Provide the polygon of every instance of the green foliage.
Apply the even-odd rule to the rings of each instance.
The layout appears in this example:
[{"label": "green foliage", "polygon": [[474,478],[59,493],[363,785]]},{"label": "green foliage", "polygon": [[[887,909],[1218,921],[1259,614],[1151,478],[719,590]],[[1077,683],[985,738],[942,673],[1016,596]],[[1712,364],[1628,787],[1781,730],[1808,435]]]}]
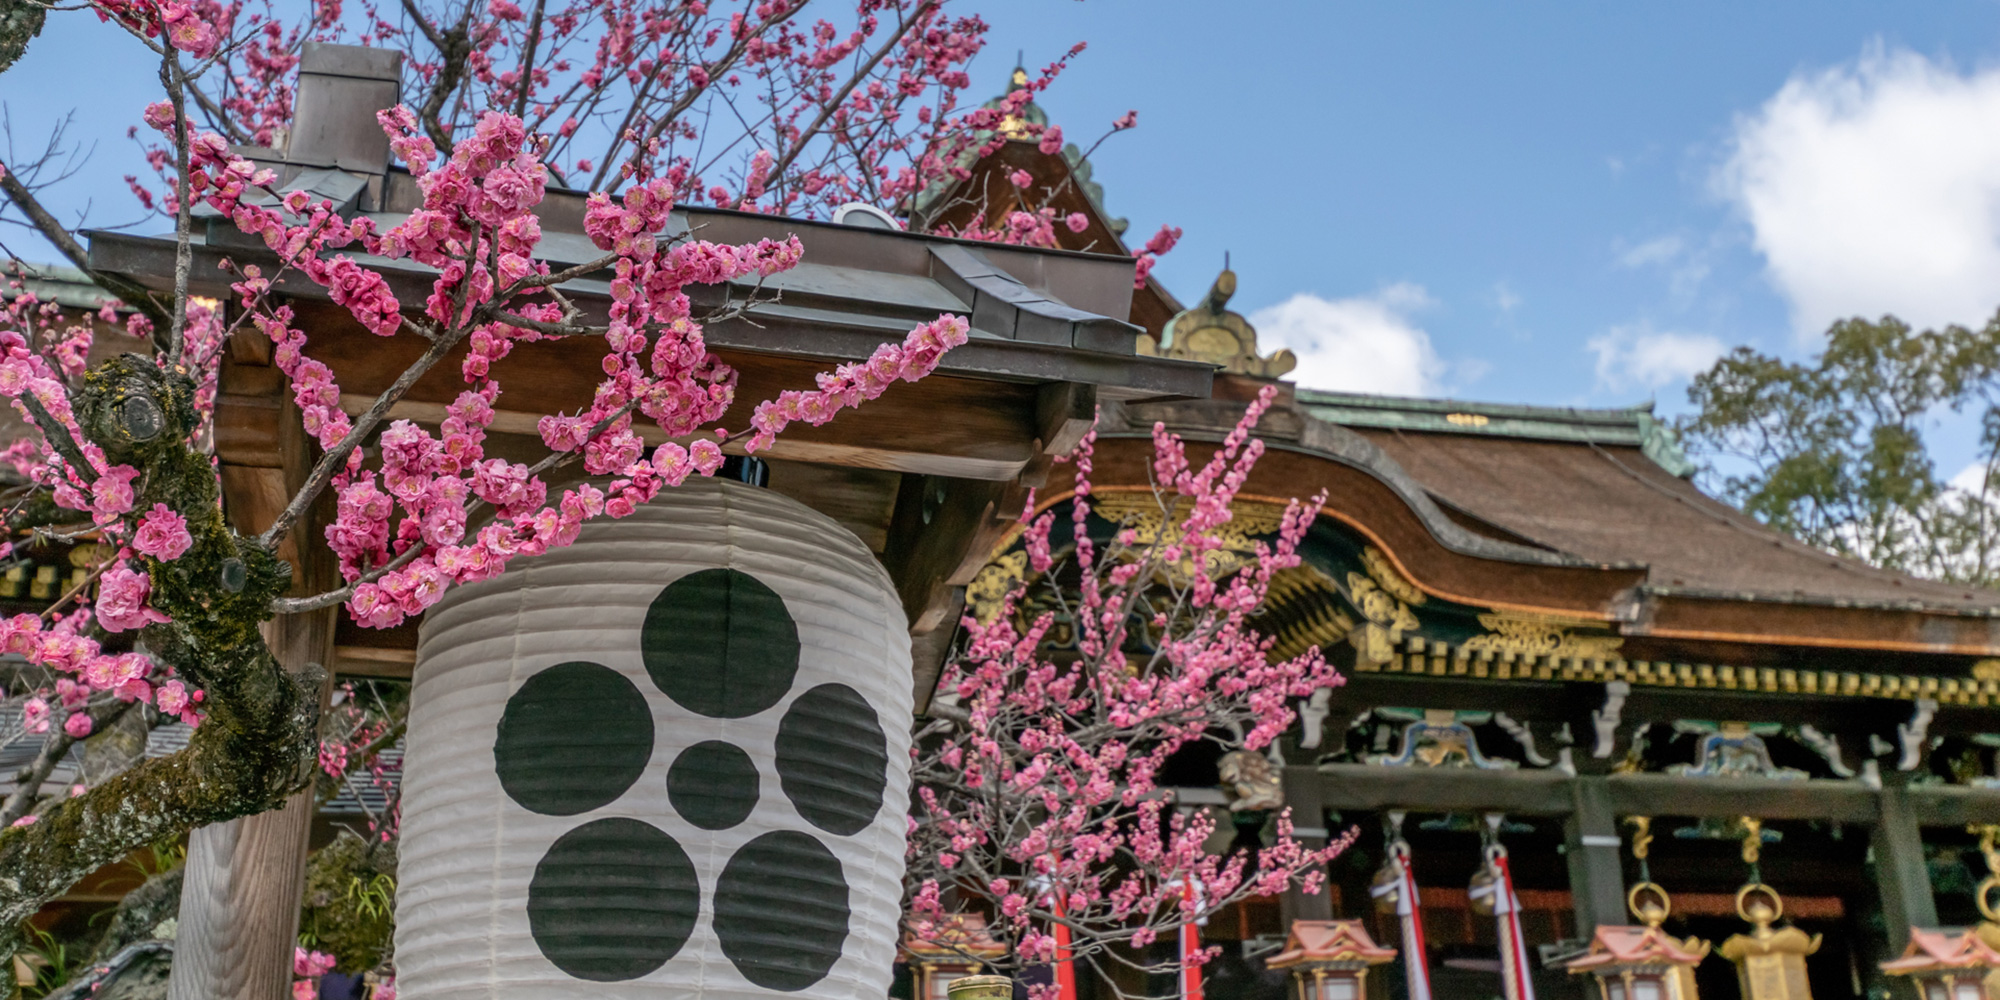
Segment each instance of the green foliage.
[{"label": "green foliage", "polygon": [[47,8],[29,0],[0,0],[0,72],[4,72],[24,53],[31,40],[38,36],[44,24]]},{"label": "green foliage", "polygon": [[187,852],[187,843],[184,836],[162,838],[142,851],[135,852],[125,863],[134,870],[143,881],[179,868],[185,864]]},{"label": "green foliage", "polygon": [[34,983],[22,986],[22,1000],[38,1000],[55,992],[68,983],[80,963],[80,956],[72,954],[66,943],[47,931],[30,926],[25,929],[25,943],[17,953],[25,958],[34,972]]},{"label": "green foliage", "polygon": [[[1700,412],[1677,425],[1684,441],[1703,461],[1704,485],[1774,528],[1838,554],[1919,576],[1984,585],[2000,582],[2000,538],[1995,538],[2000,488],[2000,316],[1978,331],[1956,326],[1916,332],[1892,316],[1874,323],[1854,318],[1832,325],[1824,352],[1806,363],[1793,363],[1741,347],[1692,380],[1688,395]],[[1940,480],[1924,439],[1924,426],[1940,412],[1975,408],[1982,410],[1982,456],[1987,472],[1977,491],[1957,490]]]},{"label": "green foliage", "polygon": [[395,879],[395,851],[393,845],[368,840],[343,830],[333,842],[316,853],[309,864],[298,939],[301,946],[335,956],[341,972],[358,973],[378,968],[390,953],[394,931]]}]

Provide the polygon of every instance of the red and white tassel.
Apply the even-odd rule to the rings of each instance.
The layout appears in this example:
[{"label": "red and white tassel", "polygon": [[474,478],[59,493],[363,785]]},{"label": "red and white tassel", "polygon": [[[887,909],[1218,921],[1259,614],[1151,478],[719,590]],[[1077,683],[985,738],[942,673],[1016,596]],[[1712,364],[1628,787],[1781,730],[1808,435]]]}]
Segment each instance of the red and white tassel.
[{"label": "red and white tassel", "polygon": [[1498,939],[1503,989],[1506,1000],[1535,1000],[1527,948],[1520,921],[1521,904],[1512,882],[1508,856],[1505,848],[1496,842],[1486,848],[1486,859],[1492,878],[1487,885],[1474,890],[1475,894],[1488,895],[1496,921],[1496,934]]},{"label": "red and white tassel", "polygon": [[1409,1000],[1432,1000],[1426,945],[1417,889],[1410,860],[1410,848],[1404,840],[1396,839],[1388,845],[1388,864],[1393,874],[1390,881],[1371,890],[1371,894],[1378,896],[1394,894],[1395,900],[1394,910],[1400,923]]}]

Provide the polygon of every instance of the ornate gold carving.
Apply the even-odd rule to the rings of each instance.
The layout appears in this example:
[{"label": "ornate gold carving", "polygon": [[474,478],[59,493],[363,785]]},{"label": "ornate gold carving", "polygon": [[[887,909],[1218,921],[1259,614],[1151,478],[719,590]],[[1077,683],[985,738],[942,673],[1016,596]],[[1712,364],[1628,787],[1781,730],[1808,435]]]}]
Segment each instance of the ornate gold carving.
[{"label": "ornate gold carving", "polygon": [[[1482,648],[1493,649],[1494,638],[1478,637],[1459,648],[1430,639],[1422,649],[1396,655],[1387,661],[1357,660],[1356,669],[1365,672],[1464,675],[1476,679],[1602,683],[1618,679],[1638,687],[1697,689],[1871,699],[1934,700],[1941,704],[1981,707],[2000,707],[2000,680],[1982,680],[1965,677],[1919,677],[1803,669],[1634,660],[1558,644],[1549,649],[1521,651],[1516,659],[1475,657]],[[1614,637],[1576,637],[1583,642],[1616,642]]]},{"label": "ornate gold carving", "polygon": [[1626,824],[1634,827],[1631,850],[1632,856],[1638,860],[1645,860],[1649,855],[1650,845],[1654,837],[1651,831],[1651,818],[1646,816],[1630,816],[1625,819]]},{"label": "ornate gold carving", "polygon": [[1424,604],[1429,597],[1413,583],[1400,574],[1385,554],[1373,546],[1365,546],[1362,553],[1362,560],[1369,574],[1382,589],[1403,602],[1415,606]]},{"label": "ornate gold carving", "polygon": [[1267,811],[1283,808],[1284,799],[1281,781],[1269,760],[1262,753],[1240,749],[1224,754],[1217,763],[1224,793],[1231,797],[1228,807],[1231,812]]},{"label": "ornate gold carving", "polygon": [[1972,678],[1981,681],[2000,681],[2000,659],[1982,659],[1973,664],[1970,671]]},{"label": "ornate gold carving", "polygon": [[1271,655],[1274,661],[1290,660],[1314,647],[1325,649],[1347,638],[1356,625],[1333,579],[1312,565],[1301,565],[1276,571],[1267,594],[1265,622],[1275,639]]},{"label": "ornate gold carving", "polygon": [[1243,316],[1224,308],[1237,287],[1234,271],[1224,269],[1201,304],[1175,315],[1163,332],[1163,344],[1155,345],[1150,338],[1142,337],[1139,342],[1139,353],[1207,362],[1221,366],[1225,371],[1269,378],[1280,377],[1296,367],[1297,359],[1290,350],[1280,349],[1267,358],[1259,357],[1255,330]]},{"label": "ornate gold carving", "polygon": [[[1275,534],[1282,526],[1286,507],[1266,502],[1239,500],[1231,504],[1232,520],[1216,529],[1215,536],[1223,545],[1208,554],[1206,570],[1210,577],[1223,577],[1240,569],[1256,558],[1257,536]],[[1133,533],[1134,543],[1142,547],[1158,542],[1166,528],[1168,514],[1152,491],[1141,490],[1095,494],[1091,499],[1095,513],[1106,520],[1122,524]],[[1176,568],[1184,574],[1192,574],[1194,567],[1189,559]],[[1176,517],[1184,517],[1188,510],[1184,506],[1173,511]]]},{"label": "ornate gold carving", "polygon": [[1447,422],[1458,426],[1480,427],[1485,426],[1490,422],[1490,418],[1483,414],[1460,412],[1454,412],[1446,415]]},{"label": "ornate gold carving", "polygon": [[1516,655],[1562,657],[1578,659],[1614,659],[1622,645],[1622,638],[1614,636],[1578,636],[1571,634],[1570,628],[1589,627],[1591,623],[1562,617],[1521,613],[1496,613],[1477,616],[1479,621],[1490,633],[1471,638],[1461,646],[1469,652],[1511,653]]},{"label": "ornate gold carving", "polygon": [[1387,663],[1392,659],[1405,633],[1416,631],[1420,624],[1408,605],[1397,599],[1395,595],[1380,587],[1373,578],[1358,572],[1348,572],[1347,579],[1350,601],[1367,621],[1349,636],[1363,659],[1371,663]]},{"label": "ornate gold carving", "polygon": [[[1028,122],[1018,113],[1004,115],[995,130],[1000,136],[1010,140],[1032,140],[1038,136],[1039,130],[1031,128]],[[1009,93],[1026,88],[1029,84],[1028,74],[1023,67],[1016,67],[1010,76]]]},{"label": "ornate gold carving", "polygon": [[1001,554],[983,567],[968,586],[966,592],[966,603],[981,624],[990,624],[999,613],[1007,595],[1024,580],[1029,557],[1025,550]]},{"label": "ornate gold carving", "polygon": [[[1218,578],[1236,572],[1256,558],[1257,536],[1274,534],[1281,529],[1286,507],[1266,502],[1240,500],[1231,505],[1232,520],[1215,531],[1223,546],[1206,556],[1208,575]],[[1097,515],[1134,531],[1134,544],[1141,547],[1157,543],[1165,528],[1167,515],[1155,495],[1147,490],[1098,493],[1090,499]],[[967,587],[966,602],[977,621],[990,624],[1008,593],[1027,577],[1028,557],[1025,551],[1017,550],[994,556]],[[1185,575],[1193,571],[1192,560],[1185,560],[1177,570]],[[1184,517],[1185,508],[1175,512]]]},{"label": "ornate gold carving", "polygon": [[[1456,712],[1451,710],[1425,709],[1421,716],[1404,727],[1402,746],[1396,754],[1370,755],[1368,763],[1387,766],[1438,767],[1462,767],[1486,770],[1518,769],[1519,762],[1483,757],[1469,724],[1484,723],[1491,714],[1480,712]],[[1380,714],[1387,716],[1401,714],[1381,709]]]}]

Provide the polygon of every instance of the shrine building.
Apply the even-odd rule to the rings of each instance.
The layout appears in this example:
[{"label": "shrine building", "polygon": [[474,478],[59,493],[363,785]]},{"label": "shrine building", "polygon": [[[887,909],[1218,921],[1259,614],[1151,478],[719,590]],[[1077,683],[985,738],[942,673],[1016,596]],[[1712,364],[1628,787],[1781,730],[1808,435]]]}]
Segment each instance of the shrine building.
[{"label": "shrine building", "polygon": [[[889,761],[912,716],[925,716],[962,616],[989,614],[1026,567],[1016,530],[1028,501],[1065,516],[1071,467],[1055,462],[1097,421],[1094,531],[1142,515],[1155,422],[1203,447],[1221,440],[1262,388],[1279,390],[1256,432],[1268,449],[1234,507],[1233,546],[1274,538],[1285,502],[1324,491],[1328,501],[1261,620],[1283,656],[1319,646],[1346,681],[1299,703],[1300,723],[1245,780],[1282,802],[1310,843],[1352,835],[1323,893],[1258,900],[1214,916],[1201,931],[1223,954],[1205,970],[1206,999],[1411,997],[1415,977],[1444,998],[1782,998],[1909,997],[1953,967],[1951,990],[1986,973],[1972,927],[1989,918],[2000,809],[2000,594],[1873,569],[1781,536],[1695,487],[1693,464],[1650,408],[1584,410],[1322,391],[1286,379],[1294,364],[1229,307],[1240,277],[1227,270],[1189,306],[1153,279],[1134,289],[1134,258],[1085,161],[1014,140],[921,206],[931,224],[997,219],[1025,194],[1088,220],[1053,250],[909,234],[862,210],[826,223],[691,206],[674,223],[725,243],[798,234],[805,261],[765,285],[782,299],[706,328],[709,345],[741,374],[733,427],[754,403],[873,350],[942,311],[968,317],[972,337],[928,377],[819,427],[795,426],[760,463],[732,462],[734,482],[695,492],[662,525],[740,516],[838,560],[866,601],[843,614],[895,622],[893,641],[825,653],[894,669],[894,684],[850,681],[860,707],[826,692],[823,711],[872,717]],[[434,779],[405,833],[404,865],[440,864],[472,816],[520,815],[521,829],[595,798],[545,786],[491,728],[531,690],[519,669],[475,720],[442,721],[483,688],[446,686],[493,635],[562,627],[502,608],[513,574],[431,611],[432,621],[374,632],[331,617],[292,651],[349,676],[410,677],[439,714],[412,713],[410,795],[421,765],[460,775],[426,735],[484,753],[463,772],[497,788],[473,813],[455,813]],[[249,151],[299,186],[388,226],[418,203],[416,185],[390,158],[372,111],[395,99],[390,53],[308,45],[291,148]],[[607,651],[563,684],[637,684],[662,721],[668,700],[718,724],[716,741],[744,743],[755,713],[842,685],[775,687],[769,700],[704,707],[656,671],[647,630],[709,600],[753,623],[793,622],[799,676],[845,677],[847,659],[816,664],[819,621],[780,570],[791,549],[659,554],[695,575],[743,571],[781,601],[654,587],[633,603],[631,667]],[[239,337],[222,371],[215,437],[230,515],[246,531],[265,525],[303,472],[306,443],[267,345]],[[819,978],[739,959],[722,917],[734,897],[701,895],[731,962],[751,986],[713,996],[850,995],[849,965],[902,946],[895,915],[869,916],[844,845],[876,834],[839,818],[843,788],[819,798],[795,790],[782,745],[775,764],[805,825],[760,836],[815,839],[847,872],[855,908],[826,948]],[[603,347],[583,338],[522,346],[495,368],[505,388],[488,453],[533,461],[536,416],[587,405]],[[357,413],[425,346],[370,334],[308,282],[280,285]],[[554,910],[492,912],[494,962],[551,958],[550,982],[601,983],[645,966],[646,954],[557,958],[585,903],[565,897]],[[1182,808],[1215,810],[1238,845],[1267,836],[1272,809],[1237,811],[1214,758],[1188,753],[1165,775]],[[160,288],[171,284],[170,238],[100,231],[89,235],[90,265]],[[583,195],[550,187],[541,252],[560,266],[597,256],[581,229]],[[197,293],[225,295],[221,258],[256,262],[262,246],[214,218],[194,248]],[[405,997],[514,996],[456,991],[444,909],[398,945],[438,951]],[[391,414],[433,425],[460,388],[450,363],[418,382]],[[422,302],[431,278],[407,262],[374,260],[403,302]],[[608,284],[596,275],[563,286],[587,311],[605,308]],[[652,560],[609,528],[594,559]],[[894,766],[864,812],[898,819]],[[1084,978],[1080,1000],[1161,986]],[[943,978],[905,955],[897,995]],[[635,976],[671,977],[705,945],[698,930],[683,955]],[[301,585],[330,578],[313,552],[292,552]],[[457,906],[405,877],[403,906]],[[511,840],[478,878],[511,886]],[[692,288],[698,313],[748,288]],[[523,582],[520,601],[595,582]],[[283,904],[239,899],[243,914],[282,914]],[[730,884],[695,861],[688,877],[705,886]],[[799,845],[782,865],[824,864]],[[1018,169],[1034,177],[1025,193],[1004,179]]]}]

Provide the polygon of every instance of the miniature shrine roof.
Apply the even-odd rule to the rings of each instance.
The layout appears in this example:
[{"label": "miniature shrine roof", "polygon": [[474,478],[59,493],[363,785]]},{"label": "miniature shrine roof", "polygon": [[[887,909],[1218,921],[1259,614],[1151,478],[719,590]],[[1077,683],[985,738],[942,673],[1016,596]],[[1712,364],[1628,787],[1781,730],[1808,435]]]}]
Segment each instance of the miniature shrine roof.
[{"label": "miniature shrine roof", "polygon": [[1976,929],[1957,931],[1912,928],[1910,941],[1902,957],[1882,963],[1883,970],[1895,974],[1957,968],[2000,968],[2000,951],[1996,951],[1981,939]]},{"label": "miniature shrine roof", "polygon": [[1588,953],[1568,963],[1568,968],[1574,972],[1616,965],[1650,965],[1661,964],[1692,965],[1701,961],[1709,951],[1708,944],[1692,938],[1682,942],[1657,927],[1626,926],[1598,926]]},{"label": "miniature shrine roof", "polygon": [[1385,962],[1396,958],[1397,949],[1379,945],[1372,940],[1359,920],[1298,920],[1293,922],[1284,950],[1266,960],[1267,967],[1281,968],[1308,962]]}]

